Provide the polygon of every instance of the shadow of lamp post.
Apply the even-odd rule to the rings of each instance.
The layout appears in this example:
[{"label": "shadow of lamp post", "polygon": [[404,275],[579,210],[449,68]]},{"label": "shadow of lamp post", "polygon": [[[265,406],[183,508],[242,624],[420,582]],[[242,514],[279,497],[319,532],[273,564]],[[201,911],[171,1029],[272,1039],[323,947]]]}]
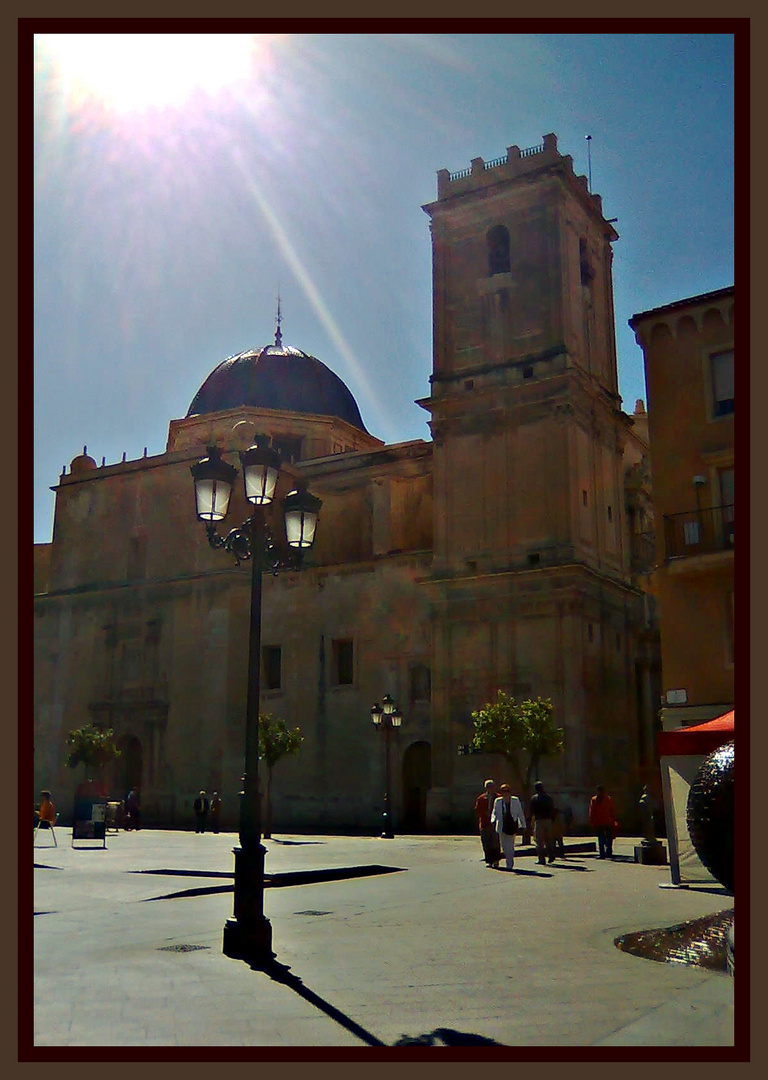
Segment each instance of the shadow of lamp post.
[{"label": "shadow of lamp post", "polygon": [[393,728],[398,728],[402,725],[403,717],[402,713],[388,693],[382,700],[382,704],[375,703],[371,710],[371,719],[374,725],[384,733],[385,760],[385,783],[384,806],[382,816],[383,830],[380,838],[394,838],[392,827],[392,817],[390,805],[391,776],[390,743],[390,735]]},{"label": "shadow of lamp post", "polygon": [[311,547],[322,502],[299,484],[282,499],[274,501],[281,463],[279,452],[271,447],[269,437],[256,434],[254,445],[240,453],[246,499],[254,507],[250,518],[222,538],[216,531],[216,523],[226,518],[237,469],[222,458],[219,447],[208,446],[208,456],[191,467],[195,489],[197,517],[204,522],[210,547],[225,550],[239,562],[252,560],[246,722],[245,765],[240,802],[239,845],[235,850],[234,916],[224,924],[223,954],[245,961],[255,967],[269,965],[274,959],[271,924],[264,914],[264,858],[267,851],[261,841],[261,808],[258,772],[262,574],[265,570],[300,569],[303,553]]}]

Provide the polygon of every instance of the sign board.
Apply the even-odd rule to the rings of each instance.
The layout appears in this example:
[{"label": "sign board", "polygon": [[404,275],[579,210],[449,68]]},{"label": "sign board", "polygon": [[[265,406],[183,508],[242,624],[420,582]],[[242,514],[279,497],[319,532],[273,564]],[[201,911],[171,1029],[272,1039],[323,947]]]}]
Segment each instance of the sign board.
[{"label": "sign board", "polygon": [[99,796],[80,796],[75,799],[73,818],[72,842],[78,839],[101,840],[104,847],[106,847],[106,821],[107,799]]}]

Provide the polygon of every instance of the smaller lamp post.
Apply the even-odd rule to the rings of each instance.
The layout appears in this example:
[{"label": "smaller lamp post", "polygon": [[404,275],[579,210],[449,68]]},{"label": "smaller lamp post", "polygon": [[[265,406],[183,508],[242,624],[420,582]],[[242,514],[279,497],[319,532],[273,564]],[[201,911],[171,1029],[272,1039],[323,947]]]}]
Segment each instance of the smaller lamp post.
[{"label": "smaller lamp post", "polygon": [[384,731],[385,747],[385,783],[384,806],[382,815],[383,827],[381,838],[394,838],[392,827],[392,817],[389,805],[389,796],[391,785],[390,758],[390,733],[393,728],[398,728],[402,725],[403,715],[389,694],[382,697],[382,704],[375,703],[371,710],[371,720],[376,727]]}]

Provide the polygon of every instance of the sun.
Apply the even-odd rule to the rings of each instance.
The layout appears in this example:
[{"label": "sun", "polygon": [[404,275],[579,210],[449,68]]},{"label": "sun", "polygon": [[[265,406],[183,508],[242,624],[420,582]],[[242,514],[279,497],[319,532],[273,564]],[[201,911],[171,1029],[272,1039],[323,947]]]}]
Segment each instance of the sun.
[{"label": "sun", "polygon": [[182,106],[193,94],[201,92],[212,96],[248,79],[252,73],[257,55],[263,50],[262,36],[229,34],[114,34],[42,34],[36,36],[36,44],[47,62],[54,67],[68,95],[77,105],[94,98],[106,109],[120,113],[159,108]]}]

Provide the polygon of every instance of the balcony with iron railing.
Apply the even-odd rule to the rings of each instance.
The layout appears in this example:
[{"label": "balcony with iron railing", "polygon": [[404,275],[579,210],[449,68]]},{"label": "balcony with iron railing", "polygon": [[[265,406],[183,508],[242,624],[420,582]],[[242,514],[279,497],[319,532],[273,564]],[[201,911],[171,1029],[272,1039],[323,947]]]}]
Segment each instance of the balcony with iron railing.
[{"label": "balcony with iron railing", "polygon": [[667,561],[671,560],[719,552],[734,550],[734,503],[715,507],[701,508],[687,512],[671,515],[664,515],[664,530],[666,554]]}]

